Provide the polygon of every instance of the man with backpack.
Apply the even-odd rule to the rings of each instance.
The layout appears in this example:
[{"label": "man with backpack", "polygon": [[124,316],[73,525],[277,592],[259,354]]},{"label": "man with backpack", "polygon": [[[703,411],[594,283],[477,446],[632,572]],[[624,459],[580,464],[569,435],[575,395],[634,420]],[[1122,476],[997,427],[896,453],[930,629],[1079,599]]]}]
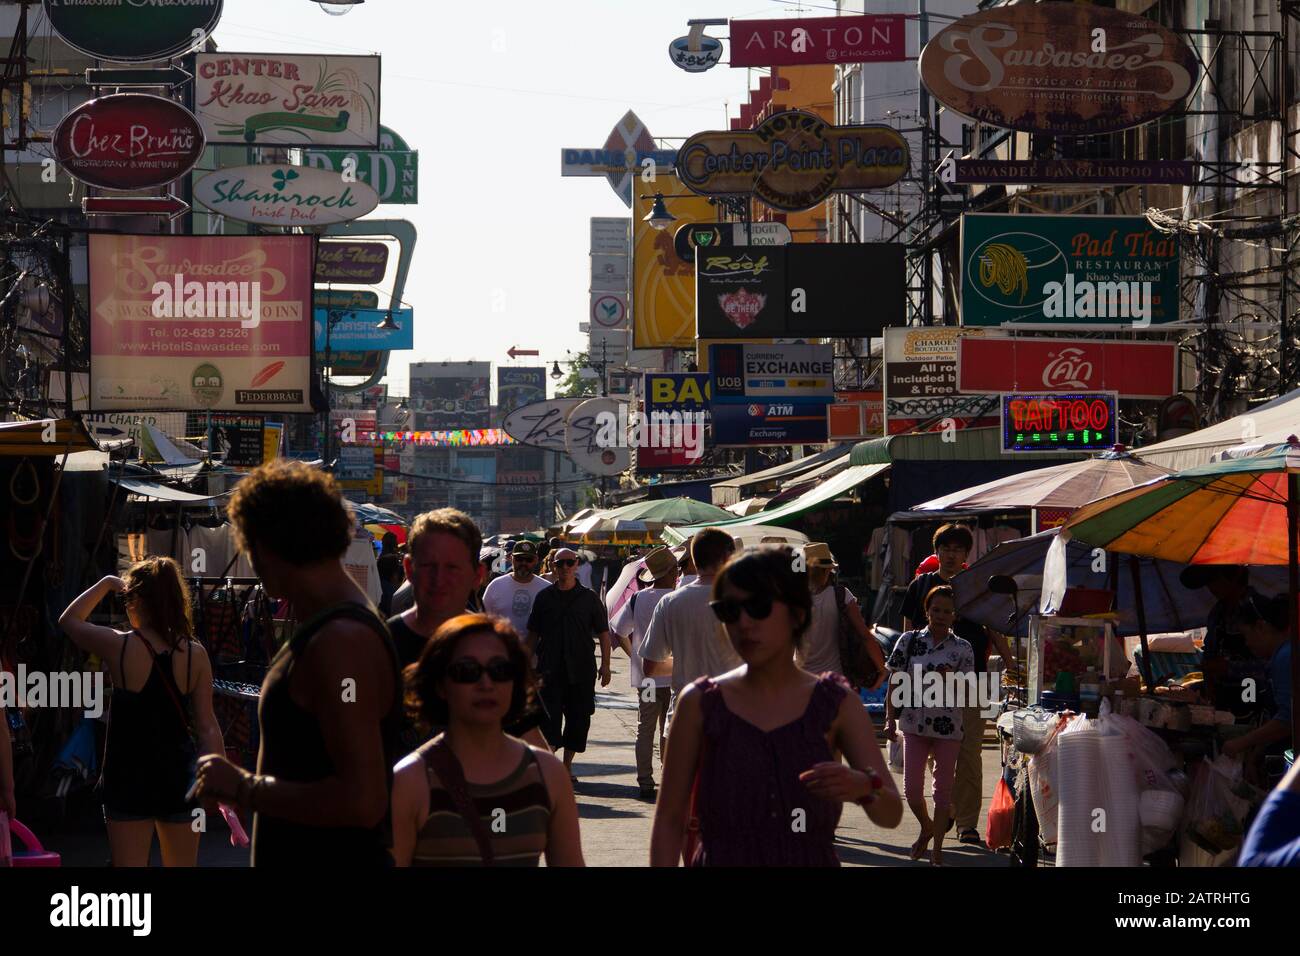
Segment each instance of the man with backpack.
[{"label": "man with backpack", "polygon": [[664,752],[664,736],[671,692],[671,661],[665,667],[665,671],[652,677],[645,676],[641,655],[637,651],[646,635],[653,612],[661,599],[673,592],[677,581],[678,564],[669,548],[658,548],[645,557],[645,566],[637,575],[642,583],[652,582],[650,587],[636,592],[625,602],[611,622],[611,632],[630,659],[631,687],[638,700],[639,715],[635,751],[640,799],[654,800],[656,792],[653,767],[655,739],[659,738],[661,766]]},{"label": "man with backpack", "polygon": [[813,602],[810,625],[796,654],[796,660],[802,668],[814,674],[830,671],[846,677],[852,684],[874,690],[885,677],[884,655],[872,630],[863,619],[855,596],[843,585],[833,579],[837,564],[828,544],[812,541],[804,546],[802,554]]}]

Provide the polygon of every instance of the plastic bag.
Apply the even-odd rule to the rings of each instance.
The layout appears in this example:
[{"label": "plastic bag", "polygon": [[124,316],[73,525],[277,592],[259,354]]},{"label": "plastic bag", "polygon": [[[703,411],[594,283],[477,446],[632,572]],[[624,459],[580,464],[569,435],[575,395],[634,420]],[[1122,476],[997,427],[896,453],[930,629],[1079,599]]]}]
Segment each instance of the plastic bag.
[{"label": "plastic bag", "polygon": [[1031,797],[1039,825],[1040,834],[1044,844],[1050,846],[1056,844],[1059,812],[1059,803],[1057,765],[1057,733],[1053,733],[1035,755],[1029,757],[1029,781]]},{"label": "plastic bag", "polygon": [[1014,827],[1014,799],[1004,777],[999,779],[989,810],[986,829],[986,845],[992,850],[1011,846]]},{"label": "plastic bag", "polygon": [[889,767],[892,771],[901,772],[904,770],[904,751],[903,740],[901,734],[896,733],[889,742],[888,753],[888,759]]},{"label": "plastic bag", "polygon": [[1221,755],[1214,761],[1203,758],[1192,784],[1191,793],[1186,805],[1185,834],[1190,841],[1205,852],[1214,855],[1237,849],[1244,838],[1244,822],[1250,810],[1250,802],[1233,792],[1241,784],[1242,766],[1239,760]]},{"label": "plastic bag", "polygon": [[1179,789],[1174,779],[1169,774],[1179,766],[1179,761],[1161,737],[1132,718],[1122,714],[1106,712],[1103,704],[1103,712],[1096,722],[1098,729],[1103,736],[1119,735],[1126,739],[1128,754],[1139,790],[1156,789],[1175,791]]}]

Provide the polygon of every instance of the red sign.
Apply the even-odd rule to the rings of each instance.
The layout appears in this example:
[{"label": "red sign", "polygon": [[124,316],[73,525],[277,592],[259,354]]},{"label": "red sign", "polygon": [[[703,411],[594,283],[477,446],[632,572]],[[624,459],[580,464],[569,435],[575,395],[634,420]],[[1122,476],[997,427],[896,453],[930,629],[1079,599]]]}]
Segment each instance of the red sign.
[{"label": "red sign", "polygon": [[731,67],[742,67],[877,62],[899,62],[906,58],[906,18],[902,15],[867,15],[814,18],[730,21]]},{"label": "red sign", "polygon": [[106,189],[131,190],[161,186],[176,180],[191,170],[202,156],[206,141],[200,123],[192,113],[176,102],[154,95],[139,93],[122,93],[91,100],[66,115],[53,134],[53,146],[56,158],[71,175],[90,185]]},{"label": "red sign", "polygon": [[884,433],[885,423],[883,394],[881,390],[835,392],[835,402],[827,406],[828,424],[828,441],[855,441],[880,436]]},{"label": "red sign", "polygon": [[961,337],[958,344],[958,391],[963,393],[1112,391],[1124,398],[1163,399],[1176,392],[1176,343],[1050,338]]}]

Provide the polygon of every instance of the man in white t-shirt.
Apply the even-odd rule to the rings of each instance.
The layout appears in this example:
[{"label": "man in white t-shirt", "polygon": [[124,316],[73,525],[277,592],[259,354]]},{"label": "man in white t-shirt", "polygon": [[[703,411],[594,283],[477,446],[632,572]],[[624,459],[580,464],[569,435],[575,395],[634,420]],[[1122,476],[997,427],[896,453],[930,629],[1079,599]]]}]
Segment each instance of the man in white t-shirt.
[{"label": "man in white t-shirt", "polygon": [[673,592],[677,576],[677,563],[669,549],[660,548],[647,555],[644,569],[637,575],[642,582],[653,581],[652,587],[638,591],[625,603],[610,623],[611,631],[630,659],[631,688],[638,698],[639,716],[635,749],[637,776],[641,799],[652,801],[655,797],[653,762],[655,738],[659,737],[661,767],[663,759],[665,735],[671,684],[671,664],[665,665],[665,671],[653,677],[644,677],[642,659],[637,650],[646,635],[653,613],[661,600]]},{"label": "man in white t-shirt", "polygon": [[698,573],[698,580],[684,587],[680,587],[660,601],[656,607],[640,649],[646,675],[654,676],[667,671],[666,664],[671,657],[672,697],[669,720],[677,697],[685,686],[701,677],[714,677],[738,667],[742,662],[709,605],[714,578],[734,552],[736,544],[729,534],[718,528],[706,528],[696,534],[691,543],[691,554]]},{"label": "man in white t-shirt", "polygon": [[521,637],[527,636],[527,625],[536,594],[551,586],[551,582],[534,575],[537,564],[537,547],[532,541],[523,540],[516,543],[511,556],[513,570],[510,575],[504,575],[493,580],[487,586],[483,600],[486,613],[508,619]]},{"label": "man in white t-shirt", "polygon": [[[796,660],[802,668],[814,674],[828,671],[843,675],[839,636],[840,614],[832,576],[838,566],[827,543],[814,542],[804,546],[803,553],[813,604],[809,627],[796,651]],[[885,675],[884,657],[872,631],[862,618],[856,597],[844,587],[844,612],[860,639],[864,642],[881,678]]]}]

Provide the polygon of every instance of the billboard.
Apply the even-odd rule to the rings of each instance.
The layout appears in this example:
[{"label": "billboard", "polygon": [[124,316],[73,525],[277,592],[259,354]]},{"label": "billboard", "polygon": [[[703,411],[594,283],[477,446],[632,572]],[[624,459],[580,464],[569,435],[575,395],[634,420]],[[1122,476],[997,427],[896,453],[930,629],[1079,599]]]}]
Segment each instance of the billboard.
[{"label": "billboard", "polygon": [[91,382],[90,408],[97,411],[220,410],[251,412],[310,412],[312,311],[313,236],[156,236],[92,234],[88,239]]},{"label": "billboard", "polygon": [[[834,368],[833,347],[829,345],[784,344],[772,345],[744,344],[722,344],[710,346],[710,370],[713,408],[715,412],[721,404],[739,404],[758,399],[787,402],[798,399],[814,400],[826,405],[832,400],[834,388]],[[824,426],[825,416],[823,408],[821,418]]]},{"label": "billboard", "polygon": [[930,430],[939,429],[945,419],[951,419],[957,427],[982,427],[998,425],[996,397],[987,395],[960,395],[957,390],[958,340],[985,335],[984,330],[946,327],[925,328],[889,328],[884,331],[884,395],[885,433],[891,435],[913,431],[929,423]]},{"label": "billboard", "polygon": [[[643,220],[654,204],[653,194],[639,189],[633,191],[633,222],[632,307],[635,349],[690,348],[695,347],[695,289],[694,266],[683,261],[676,255],[673,236],[669,230],[658,230]],[[716,210],[705,198],[687,195],[664,200],[676,218],[696,222],[716,218]],[[677,177],[659,167],[653,191],[666,196],[685,192]]]},{"label": "billboard", "polygon": [[1179,320],[1179,237],[1156,230],[1144,216],[1093,216],[968,214],[961,217],[961,321],[964,326],[1020,325],[1065,328],[1143,328]]},{"label": "billboard", "polygon": [[903,244],[894,243],[809,243],[780,246],[744,246],[715,250],[696,248],[697,334],[700,339],[748,335],[756,338],[839,337],[878,337],[884,327],[901,323],[905,320],[906,288]]},{"label": "billboard", "polygon": [[828,440],[836,442],[855,441],[882,436],[884,432],[884,417],[883,394],[879,389],[835,392],[835,401],[827,407],[828,429]]},{"label": "billboard", "polygon": [[[646,373],[644,377],[644,417],[650,427],[642,428],[638,433],[641,441],[637,449],[636,464],[638,472],[659,472],[700,467],[703,435],[675,430],[700,427],[706,422],[711,402],[710,376],[706,373]],[[687,444],[692,444],[693,454],[688,454]],[[664,441],[666,430],[670,440]]]},{"label": "billboard", "polygon": [[730,67],[789,66],[875,62],[899,62],[906,58],[906,17],[901,15],[844,16],[790,19],[730,20]]},{"label": "billboard", "polygon": [[506,417],[516,410],[532,403],[544,401],[546,397],[546,380],[547,370],[543,367],[522,367],[500,366],[497,370],[497,420],[494,424],[500,427]]},{"label": "billboard", "polygon": [[714,404],[712,412],[714,446],[757,446],[825,443],[828,439],[827,402],[807,399],[767,400],[753,400],[743,404]]},{"label": "billboard", "polygon": [[1082,452],[1101,452],[1113,448],[1118,440],[1118,419],[1117,398],[1114,393],[1006,394],[1001,396],[1002,432],[1002,453],[1077,451]]},{"label": "billboard", "polygon": [[983,336],[960,338],[958,348],[957,391],[980,393],[1014,392],[1029,389],[1037,391],[1112,391],[1125,398],[1164,399],[1176,393],[1178,345],[1174,342],[1117,341],[1047,337],[1017,337]]},{"label": "billboard", "polygon": [[968,15],[944,28],[926,44],[918,62],[923,84],[943,105],[985,124],[1029,132],[1078,135],[1115,131],[1144,123],[1172,110],[1192,89],[1199,70],[1195,53],[1178,35],[1155,22],[1127,12],[1080,4],[1052,2],[998,7]]},{"label": "billboard", "polygon": [[202,123],[210,145],[356,146],[377,149],[380,144],[380,56],[228,53],[197,53],[193,80],[195,111]]},{"label": "billboard", "polygon": [[[336,308],[316,308],[314,312],[315,348],[319,352],[332,351],[388,351],[413,349],[413,309],[388,310],[355,308],[344,310]],[[397,329],[379,329],[379,324],[390,319],[397,325]]]},{"label": "billboard", "polygon": [[676,151],[658,149],[654,138],[633,111],[629,110],[609,133],[602,148],[562,148],[561,175],[589,177],[605,176],[611,187],[627,206],[632,206],[638,176],[642,170],[644,161],[650,159],[658,170],[672,170]]},{"label": "billboard", "polygon": [[413,430],[485,429],[491,427],[490,400],[490,362],[439,362],[435,363],[412,363],[409,367],[409,390]]},{"label": "billboard", "polygon": [[182,55],[194,47],[196,37],[210,37],[221,17],[224,0],[155,0],[144,15],[141,0],[98,0],[94,4],[76,0],[43,0],[44,12],[54,30],[68,45],[90,57],[121,62],[150,62]]},{"label": "billboard", "polygon": [[256,467],[262,464],[265,453],[265,422],[263,416],[225,413],[211,414],[208,426],[208,449],[210,454],[220,457],[225,465],[231,467]]}]

